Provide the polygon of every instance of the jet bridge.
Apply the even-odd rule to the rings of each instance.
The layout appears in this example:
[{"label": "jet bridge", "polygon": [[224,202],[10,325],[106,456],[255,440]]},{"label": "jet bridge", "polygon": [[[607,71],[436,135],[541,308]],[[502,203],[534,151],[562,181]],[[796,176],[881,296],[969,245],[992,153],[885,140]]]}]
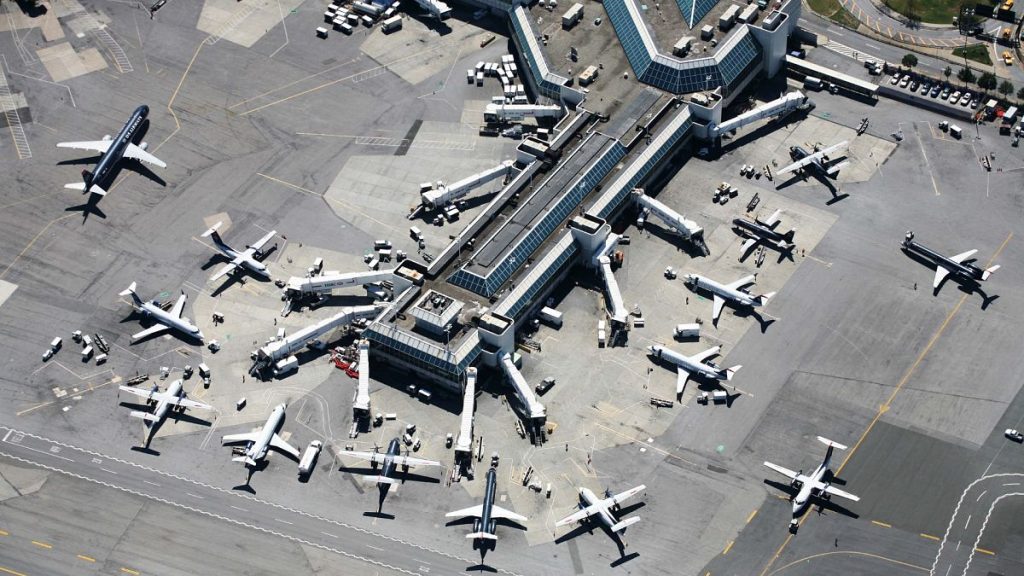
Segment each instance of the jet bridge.
[{"label": "jet bridge", "polygon": [[795,110],[808,106],[809,98],[799,91],[794,91],[754,109],[722,123],[716,126],[712,125],[708,130],[710,138],[717,138],[722,134],[736,130],[756,121],[773,117],[781,117],[787,115]]},{"label": "jet bridge", "polygon": [[276,373],[284,372],[297,366],[297,359],[292,355],[310,343],[321,338],[336,328],[350,323],[361,318],[374,318],[383,307],[376,305],[345,307],[337,314],[285,337],[271,342],[251,353],[254,363],[249,373],[259,372],[273,365]]},{"label": "jet bridge", "polygon": [[421,193],[422,205],[436,209],[465,196],[474,189],[496,179],[505,177],[511,174],[513,161],[505,161],[497,166],[472,175],[449,185],[441,185]]},{"label": "jet bridge", "polygon": [[529,424],[536,427],[543,425],[546,418],[546,409],[537,399],[534,393],[515,365],[512,355],[507,352],[503,352],[501,358],[501,365],[502,369],[512,385],[515,393],[520,401]]},{"label": "jet bridge", "polygon": [[398,268],[385,270],[373,270],[345,273],[329,273],[321,275],[308,277],[290,277],[286,285],[285,294],[288,299],[315,294],[327,294],[339,289],[382,281],[391,281],[395,286],[395,291],[400,292],[410,285],[410,281],[395,274]]},{"label": "jet bridge", "polygon": [[611,228],[604,220],[585,215],[572,218],[569,225],[574,240],[580,247],[582,252],[589,255],[584,264],[600,273],[606,289],[608,312],[613,324],[613,332],[624,328],[628,330],[628,313],[625,308],[620,290],[612,270],[612,266],[615,250],[621,237],[617,234],[611,233]]},{"label": "jet bridge", "polygon": [[625,308],[621,294],[611,267],[611,257],[604,255],[599,258],[599,263],[601,275],[608,295],[609,312],[612,322],[623,325],[627,322],[628,314]]},{"label": "jet bridge", "polygon": [[359,341],[358,348],[358,384],[353,401],[353,417],[355,421],[364,420],[369,418],[371,409],[369,391],[369,343],[366,339]]},{"label": "jet bridge", "polygon": [[466,461],[471,460],[472,455],[475,389],[477,377],[477,369],[472,367],[467,369],[467,379],[463,397],[463,405],[461,415],[460,431],[455,446],[455,457],[456,461]]},{"label": "jet bridge", "polygon": [[709,252],[703,238],[703,229],[693,221],[687,219],[659,201],[646,195],[642,189],[637,188],[632,191],[634,198],[645,214],[654,215],[664,222],[670,229],[695,245],[707,256]]}]

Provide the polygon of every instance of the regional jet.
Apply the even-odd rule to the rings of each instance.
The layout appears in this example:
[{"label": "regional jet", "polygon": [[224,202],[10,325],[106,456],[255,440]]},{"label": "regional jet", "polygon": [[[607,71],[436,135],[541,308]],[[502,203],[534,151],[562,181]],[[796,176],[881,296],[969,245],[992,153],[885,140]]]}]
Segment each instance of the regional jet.
[{"label": "regional jet", "polygon": [[119,386],[120,390],[143,398],[147,404],[154,408],[149,412],[132,410],[129,416],[143,419],[146,427],[150,430],[144,445],[148,446],[156,429],[162,424],[172,409],[182,412],[187,408],[196,408],[208,410],[213,410],[212,406],[186,398],[186,394],[183,388],[183,382],[180,378],[171,383],[165,392],[159,392],[155,386],[150,391],[126,386]]},{"label": "regional jet", "polygon": [[386,454],[377,451],[371,452],[347,451],[342,455],[370,461],[374,468],[381,464],[381,472],[377,475],[365,475],[364,478],[382,485],[390,485],[398,482],[393,476],[397,465],[407,469],[412,466],[441,466],[440,462],[401,455],[400,450],[401,442],[397,437],[390,441]]},{"label": "regional jet", "polygon": [[834,448],[845,450],[846,446],[820,436],[816,438],[828,447],[826,455],[822,462],[811,475],[804,475],[802,471],[794,472],[781,466],[765,461],[764,465],[791,479],[791,486],[796,492],[791,496],[793,515],[789,528],[794,532],[798,525],[800,516],[804,511],[812,498],[822,501],[829,501],[832,495],[838,496],[854,501],[859,501],[859,497],[836,488],[830,484],[834,481],[834,475],[830,468],[830,462]]},{"label": "regional jet", "polygon": [[274,408],[262,429],[256,432],[228,435],[222,437],[222,445],[246,444],[243,455],[231,459],[236,462],[242,462],[248,467],[255,468],[262,459],[266,457],[269,450],[273,449],[287,454],[297,461],[300,457],[300,451],[281,438],[277,433],[284,421],[286,404],[282,403]]},{"label": "regional jet", "polygon": [[121,292],[120,296],[131,296],[134,309],[144,315],[156,321],[156,325],[132,335],[133,343],[139,340],[168,330],[173,329],[202,342],[204,337],[201,331],[187,318],[182,317],[183,308],[187,298],[183,291],[170,312],[165,311],[154,302],[143,302],[136,293],[136,283],[132,282],[128,289]]},{"label": "regional jet", "polygon": [[495,505],[494,500],[496,485],[496,468],[490,467],[486,476],[486,485],[483,504],[447,513],[446,518],[452,518],[473,517],[473,532],[466,535],[466,539],[473,538],[475,543],[480,543],[484,540],[497,541],[495,519],[506,519],[521,523],[528,521],[525,517]]},{"label": "regional jet", "polygon": [[833,153],[841,150],[845,150],[848,145],[846,140],[822,150],[817,150],[813,153],[809,153],[800,146],[790,146],[790,156],[795,162],[784,167],[776,172],[776,176],[781,176],[787,173],[809,167],[818,175],[832,179],[836,178],[840,170],[850,163],[845,161],[835,163],[828,157]]},{"label": "regional jet", "polygon": [[241,266],[265,278],[270,278],[270,274],[265,265],[257,259],[262,257],[261,249],[277,232],[271,231],[252,245],[247,246],[246,250],[241,252],[235,250],[223,242],[218,231],[223,222],[218,222],[201,235],[205,237],[211,237],[218,250],[231,261],[210,278],[211,282],[216,280],[229,273]]},{"label": "regional jet", "polygon": [[978,252],[974,249],[951,257],[946,257],[923,245],[914,241],[914,235],[913,231],[908,231],[901,246],[904,251],[918,255],[930,261],[936,265],[936,272],[933,282],[933,288],[937,289],[949,273],[971,281],[985,281],[996,271],[1000,268],[1000,264],[984,269],[980,268],[971,263],[975,259],[971,258]]},{"label": "regional jet", "polygon": [[784,233],[778,232],[776,228],[780,222],[781,209],[776,211],[764,221],[756,218],[752,221],[745,218],[735,218],[733,222],[735,231],[745,239],[740,248],[741,260],[747,257],[752,250],[759,244],[768,246],[783,254],[791,254],[795,246],[793,239],[796,229],[791,229]]},{"label": "regional jet", "polygon": [[578,522],[583,522],[594,516],[598,517],[603,524],[615,534],[622,534],[628,526],[635,524],[641,520],[640,516],[635,516],[619,521],[614,514],[618,510],[622,502],[638,494],[646,489],[646,485],[640,485],[621,493],[612,496],[607,490],[604,499],[600,499],[589,489],[585,487],[580,487],[579,492],[581,500],[580,510],[556,522],[554,526],[559,527]]},{"label": "regional jet", "polygon": [[657,361],[666,360],[677,367],[677,383],[676,394],[681,395],[688,379],[695,375],[711,380],[720,381],[730,381],[742,365],[737,365],[730,368],[723,369],[710,362],[703,362],[708,358],[718,354],[721,347],[716,346],[693,356],[687,356],[659,345],[652,345],[647,347],[648,355]]},{"label": "regional jet", "polygon": [[152,164],[166,169],[166,163],[146,151],[148,145],[144,142],[139,145],[134,144],[133,140],[149,113],[149,107],[143,104],[136,109],[116,137],[106,135],[99,141],[67,142],[57,143],[56,147],[79,149],[99,152],[101,156],[93,172],[82,170],[83,182],[66,184],[64,188],[79,190],[100,196],[105,195],[107,191],[102,187],[111,171],[123,157]]},{"label": "regional jet", "polygon": [[713,323],[716,324],[727,300],[732,302],[736,306],[755,308],[763,306],[767,303],[768,299],[775,295],[775,291],[763,295],[755,296],[739,289],[754,283],[757,275],[750,275],[728,284],[722,284],[698,274],[687,274],[684,278],[684,283],[694,291],[701,290],[711,292],[713,296]]}]

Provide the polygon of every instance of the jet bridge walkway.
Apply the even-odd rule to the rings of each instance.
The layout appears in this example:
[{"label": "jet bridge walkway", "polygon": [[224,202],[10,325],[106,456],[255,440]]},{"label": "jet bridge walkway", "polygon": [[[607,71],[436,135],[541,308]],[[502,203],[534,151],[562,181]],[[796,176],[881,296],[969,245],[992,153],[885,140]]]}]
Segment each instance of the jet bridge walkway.
[{"label": "jet bridge walkway", "polygon": [[466,385],[463,394],[463,405],[461,415],[460,430],[455,447],[455,461],[470,461],[472,457],[475,391],[477,376],[477,368],[468,368]]}]

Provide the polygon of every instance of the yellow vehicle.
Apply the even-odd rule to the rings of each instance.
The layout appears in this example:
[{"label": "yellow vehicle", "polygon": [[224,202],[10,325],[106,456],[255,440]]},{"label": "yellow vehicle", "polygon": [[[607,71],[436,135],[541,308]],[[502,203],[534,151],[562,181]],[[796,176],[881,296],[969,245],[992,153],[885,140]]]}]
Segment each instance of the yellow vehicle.
[{"label": "yellow vehicle", "polygon": [[1006,11],[1012,10],[1014,4],[1014,0],[1006,0],[1001,7],[1001,10]]},{"label": "yellow vehicle", "polygon": [[1011,28],[1007,27],[1004,27],[1002,31],[1002,39],[1008,41],[1010,40],[1012,32]]},{"label": "yellow vehicle", "polygon": [[1002,58],[1006,66],[1012,66],[1013,64],[1013,60],[1011,52],[1005,50],[1002,54]]}]

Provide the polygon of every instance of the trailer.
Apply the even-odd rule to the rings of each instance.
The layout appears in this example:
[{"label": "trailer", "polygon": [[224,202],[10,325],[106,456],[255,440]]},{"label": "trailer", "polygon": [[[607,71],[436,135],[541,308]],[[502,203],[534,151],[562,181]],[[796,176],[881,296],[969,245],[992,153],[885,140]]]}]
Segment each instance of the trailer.
[{"label": "trailer", "polygon": [[549,325],[560,328],[562,326],[563,318],[563,314],[557,310],[549,307],[542,307],[538,314],[539,319]]},{"label": "trailer", "polygon": [[322,442],[318,440],[313,440],[306,449],[299,463],[298,470],[299,477],[307,477],[312,471],[314,462],[322,447]]},{"label": "trailer", "polygon": [[384,20],[381,27],[383,32],[386,34],[398,30],[402,28],[402,18],[400,15],[396,15]]},{"label": "trailer", "polygon": [[584,6],[580,3],[575,3],[562,15],[562,26],[565,30],[571,28],[577,24],[582,18],[584,14]]}]

